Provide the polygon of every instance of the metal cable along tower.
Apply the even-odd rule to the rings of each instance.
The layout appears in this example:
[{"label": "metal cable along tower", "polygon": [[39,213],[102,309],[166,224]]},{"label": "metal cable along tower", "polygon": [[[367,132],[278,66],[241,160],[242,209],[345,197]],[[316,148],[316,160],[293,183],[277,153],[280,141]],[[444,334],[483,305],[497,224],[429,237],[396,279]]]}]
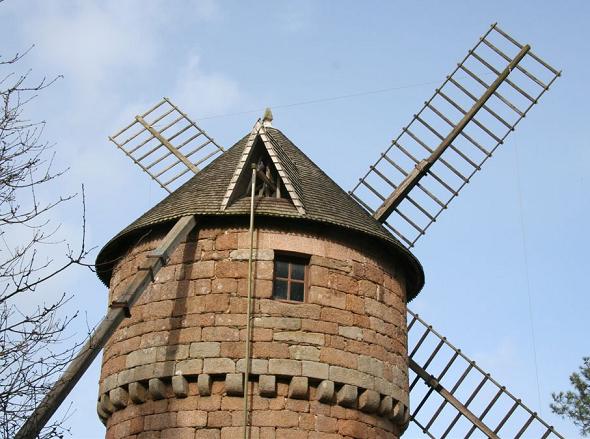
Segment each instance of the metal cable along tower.
[{"label": "metal cable along tower", "polygon": [[[409,422],[413,422],[430,438],[460,437],[563,438],[555,430],[417,315],[407,309],[407,327],[395,335],[402,346],[409,345],[404,355],[411,374],[402,374],[401,393],[387,392],[374,383],[386,383],[387,372],[373,378],[374,387],[346,380],[353,372],[336,379],[336,372],[344,368],[331,365],[327,376],[281,371],[274,359],[258,360],[252,357],[252,295],[255,262],[262,260],[262,249],[254,249],[253,225],[255,193],[261,210],[271,197],[286,217],[311,216],[313,208],[306,200],[297,161],[288,155],[286,141],[271,128],[272,115],[268,112],[243,142],[243,152],[234,161],[237,165],[217,212],[231,213],[232,206],[250,190],[250,239],[248,258],[248,302],[245,368],[234,367],[233,372],[217,369],[207,372],[202,361],[198,372],[185,373],[176,366],[175,372],[126,382],[121,371],[117,380],[99,399],[99,414],[105,419],[130,404],[167,397],[162,383],[168,378],[175,397],[186,397],[190,392],[190,381],[195,382],[200,396],[216,391],[212,381],[224,378],[226,394],[244,397],[243,435],[248,438],[253,424],[249,398],[254,398],[252,378],[258,377],[257,389],[261,396],[278,395],[276,380],[288,382],[288,397],[296,399],[310,398],[375,415],[393,423],[392,437],[401,434]],[[521,44],[494,23],[380,156],[348,194],[407,248],[412,248],[482,166],[493,154],[559,76],[560,72],[533,53],[530,46]],[[227,157],[228,153],[168,99],[164,99],[109,139],[165,190],[172,193],[184,182],[219,157]],[[174,226],[169,228],[110,304],[108,313],[66,371],[19,432],[17,439],[34,438],[118,328],[133,315],[135,305],[158,278],[158,272],[169,264],[175,250],[198,228],[202,217],[191,213],[188,207],[177,212]],[[404,395],[404,386],[411,394],[411,407]],[[305,352],[317,350],[308,339]],[[290,283],[298,283],[290,271],[286,277]],[[352,325],[340,334],[355,332]],[[373,365],[377,359],[367,357]]]}]

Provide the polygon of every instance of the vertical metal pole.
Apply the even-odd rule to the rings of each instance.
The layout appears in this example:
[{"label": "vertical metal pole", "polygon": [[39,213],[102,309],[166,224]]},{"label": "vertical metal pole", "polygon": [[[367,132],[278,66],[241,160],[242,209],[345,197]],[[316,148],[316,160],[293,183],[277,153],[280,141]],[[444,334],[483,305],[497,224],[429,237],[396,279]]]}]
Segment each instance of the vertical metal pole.
[{"label": "vertical metal pole", "polygon": [[243,420],[244,429],[243,434],[243,439],[249,439],[250,434],[249,423],[249,404],[248,395],[251,355],[251,321],[252,307],[253,285],[253,280],[254,224],[254,204],[256,181],[256,164],[252,163],[252,184],[251,191],[250,214],[249,235],[250,241],[248,267],[248,281],[247,304],[246,348],[245,367],[245,372],[243,386],[244,407]]}]

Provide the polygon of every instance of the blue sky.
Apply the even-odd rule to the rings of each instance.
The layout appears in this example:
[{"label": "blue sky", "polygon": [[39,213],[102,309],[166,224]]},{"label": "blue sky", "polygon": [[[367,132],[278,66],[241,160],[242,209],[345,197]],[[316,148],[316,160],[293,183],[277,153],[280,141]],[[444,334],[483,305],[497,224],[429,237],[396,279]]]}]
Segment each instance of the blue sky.
[{"label": "blue sky", "polygon": [[[75,193],[84,182],[87,196],[88,244],[100,248],[117,232],[166,195],[106,140],[135,115],[166,95],[201,124],[221,144],[228,147],[249,131],[265,106],[273,106],[274,126],[280,129],[345,189],[350,189],[489,25],[495,22],[565,73],[551,90],[414,249],[426,269],[426,287],[410,306],[570,439],[578,436],[575,427],[549,413],[550,392],[568,387],[568,376],[590,352],[587,317],[589,307],[586,250],[588,245],[589,97],[590,2],[582,1],[558,2],[506,1],[324,2],[120,1],[6,1],[0,5],[0,50],[3,57],[36,44],[20,65],[32,69],[32,77],[64,75],[28,107],[31,118],[47,120],[46,139],[56,144],[58,165],[70,167],[59,188]],[[49,300],[64,291],[75,295],[69,305],[82,313],[71,333],[80,339],[98,322],[106,307],[107,290],[92,273],[81,270],[70,272],[39,293],[39,299]],[[72,433],[75,438],[103,438],[104,430],[95,413],[98,360],[70,396]],[[55,213],[64,237],[78,240],[80,208],[75,202]],[[384,89],[389,91],[302,105],[291,104]],[[411,430],[407,437],[421,437]]]}]

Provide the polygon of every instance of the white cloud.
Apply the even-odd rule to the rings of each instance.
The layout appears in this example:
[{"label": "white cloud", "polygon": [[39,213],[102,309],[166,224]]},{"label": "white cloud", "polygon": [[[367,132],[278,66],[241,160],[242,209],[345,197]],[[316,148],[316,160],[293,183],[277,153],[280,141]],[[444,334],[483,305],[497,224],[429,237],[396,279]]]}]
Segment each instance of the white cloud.
[{"label": "white cloud", "polygon": [[238,85],[235,81],[223,75],[203,72],[201,65],[199,56],[192,54],[188,59],[184,67],[180,69],[175,85],[171,93],[171,98],[176,101],[191,114],[196,116],[223,113],[234,107],[241,102],[241,96]]}]

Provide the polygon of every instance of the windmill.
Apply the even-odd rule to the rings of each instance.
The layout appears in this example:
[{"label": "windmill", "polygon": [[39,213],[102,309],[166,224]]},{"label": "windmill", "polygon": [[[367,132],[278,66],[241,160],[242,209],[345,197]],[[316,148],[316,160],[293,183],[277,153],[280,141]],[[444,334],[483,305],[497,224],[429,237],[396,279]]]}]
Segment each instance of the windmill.
[{"label": "windmill", "polygon": [[[382,225],[407,249],[413,247],[440,215],[561,74],[532,52],[530,46],[521,44],[494,24],[479,40],[397,137],[348,194]],[[407,339],[412,343],[408,349],[408,365],[413,374],[409,383],[412,405],[408,411],[407,401],[380,396],[375,390],[365,389],[360,398],[353,397],[349,407],[389,417],[404,428],[411,420],[429,437],[469,437],[476,434],[492,437],[563,437],[417,315],[408,309]],[[173,197],[181,183],[218,157],[224,157],[224,149],[168,99],[164,99],[109,139]],[[16,438],[34,438],[122,322],[133,313],[133,306],[169,261],[175,249],[196,226],[198,218],[189,213],[176,213],[174,225],[142,264],[123,292],[111,302],[109,312],[93,333],[89,341],[20,431]],[[243,153],[221,202],[222,210],[240,201],[237,195],[250,193],[252,230],[255,195],[288,201],[298,215],[306,214],[297,180],[297,167],[285,153],[289,148],[272,131],[272,115],[268,111],[243,142]],[[115,387],[101,396],[99,415],[105,417],[126,406],[128,400],[143,402],[145,390],[139,382],[125,382],[123,387]],[[259,373],[246,361],[245,376],[234,382],[227,373],[226,391],[248,396],[249,375]],[[181,373],[170,377],[174,394],[187,396],[187,382]],[[160,378],[149,379],[149,394],[163,396]],[[338,404],[345,406],[346,394],[353,386],[339,383]],[[250,233],[249,275],[253,259],[252,233]],[[210,390],[198,374],[199,392]],[[250,174],[245,157],[256,156]],[[308,393],[308,385],[305,380],[305,392],[292,391],[295,399]],[[251,330],[251,308],[248,304],[247,335]],[[244,425],[248,422],[248,400],[245,396]],[[253,281],[248,277],[248,297],[252,295]],[[287,281],[298,283],[289,270]],[[325,381],[321,381],[315,391],[319,393]],[[253,359],[248,351],[246,360]]]}]

